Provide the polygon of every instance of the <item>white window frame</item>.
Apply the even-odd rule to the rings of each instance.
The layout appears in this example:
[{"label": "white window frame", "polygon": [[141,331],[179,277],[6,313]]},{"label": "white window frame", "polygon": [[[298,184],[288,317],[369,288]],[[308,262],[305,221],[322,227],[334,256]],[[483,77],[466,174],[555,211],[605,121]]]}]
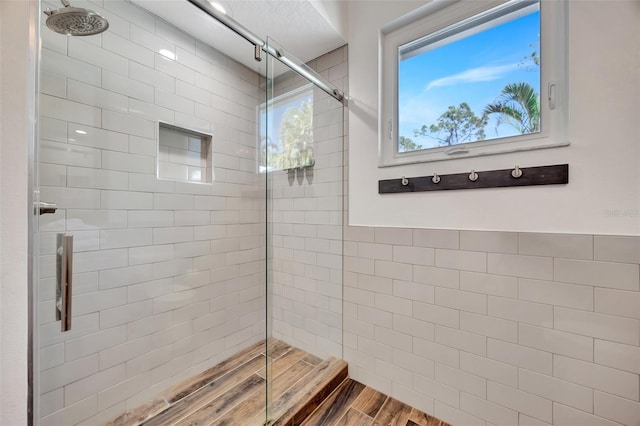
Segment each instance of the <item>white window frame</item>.
[{"label": "white window frame", "polygon": [[523,0],[500,0],[496,1],[474,0],[434,0],[428,4],[382,28],[380,32],[379,75],[379,167],[429,162],[568,146],[568,89],[567,2],[560,0],[540,0],[540,25],[541,77],[540,92],[541,132],[420,150],[402,153],[398,152],[398,81],[399,47],[452,26],[463,26],[470,21],[497,8],[509,8]]}]

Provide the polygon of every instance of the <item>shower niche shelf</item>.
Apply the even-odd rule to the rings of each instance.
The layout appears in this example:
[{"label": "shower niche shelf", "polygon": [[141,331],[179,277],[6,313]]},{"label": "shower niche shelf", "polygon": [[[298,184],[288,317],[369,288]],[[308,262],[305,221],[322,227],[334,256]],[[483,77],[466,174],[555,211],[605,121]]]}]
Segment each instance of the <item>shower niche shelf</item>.
[{"label": "shower niche shelf", "polygon": [[158,179],[205,184],[211,184],[213,180],[212,145],[212,135],[162,122],[158,122],[158,132],[157,175]]}]

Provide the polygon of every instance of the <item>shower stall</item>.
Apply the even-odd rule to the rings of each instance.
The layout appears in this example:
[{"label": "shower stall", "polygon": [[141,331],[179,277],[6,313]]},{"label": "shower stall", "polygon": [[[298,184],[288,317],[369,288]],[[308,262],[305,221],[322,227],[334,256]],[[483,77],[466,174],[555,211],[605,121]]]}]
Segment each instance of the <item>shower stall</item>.
[{"label": "shower stall", "polygon": [[[346,82],[346,48],[342,47],[304,65],[267,35],[261,39],[205,2],[184,0],[180,8],[200,8],[197,12],[210,17],[210,25],[227,25],[253,44],[246,51],[257,59],[251,68],[225,55],[219,49],[148,11],[144,1],[108,0],[65,2],[63,9],[52,0],[41,1],[41,10],[58,19],[50,25],[68,25],[62,34],[49,30],[42,15],[37,147],[35,156],[34,277],[32,284],[32,424],[56,425],[141,424],[150,417],[134,418],[143,411],[160,415],[171,403],[166,392],[196,383],[207,374],[233,374],[234,357],[250,355],[258,370],[252,396],[262,404],[247,417],[261,423],[278,422],[294,379],[278,384],[278,376],[304,360],[310,370],[322,360],[342,357],[342,238],[344,214],[344,91]],[[185,423],[211,400],[203,399],[169,424]],[[59,16],[69,8],[87,10],[69,22]],[[232,403],[206,418],[211,425],[233,407]],[[94,35],[74,34],[73,25]],[[281,355],[293,351],[299,354],[286,361]],[[109,23],[88,20],[89,12]],[[88,28],[97,22],[104,27],[101,32]]]}]

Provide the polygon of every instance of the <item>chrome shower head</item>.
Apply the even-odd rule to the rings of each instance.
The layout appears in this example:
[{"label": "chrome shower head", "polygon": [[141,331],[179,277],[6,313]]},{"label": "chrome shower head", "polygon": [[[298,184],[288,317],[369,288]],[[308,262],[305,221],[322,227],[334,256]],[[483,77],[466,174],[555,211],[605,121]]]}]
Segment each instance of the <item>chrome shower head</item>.
[{"label": "chrome shower head", "polygon": [[60,0],[65,8],[43,11],[47,16],[46,25],[52,30],[58,33],[73,36],[85,36],[98,34],[108,29],[109,25],[108,21],[98,13],[87,9],[74,7],[73,8],[67,0]]}]

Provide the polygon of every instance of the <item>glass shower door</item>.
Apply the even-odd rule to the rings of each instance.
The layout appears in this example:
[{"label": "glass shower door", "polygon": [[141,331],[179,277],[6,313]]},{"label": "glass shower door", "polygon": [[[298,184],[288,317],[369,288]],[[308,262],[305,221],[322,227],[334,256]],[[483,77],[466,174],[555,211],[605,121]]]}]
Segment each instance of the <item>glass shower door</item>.
[{"label": "glass shower door", "polygon": [[[265,231],[265,176],[256,172],[257,108],[264,102],[263,63],[251,70],[145,10],[123,0],[76,3],[102,14],[111,24],[103,34],[79,38],[55,33],[41,25],[42,48],[38,162],[40,200],[56,204],[41,214],[36,247],[40,248],[35,294],[37,306],[36,326],[35,425],[99,425],[140,407],[159,414],[180,397],[167,398],[166,391],[186,380],[208,371],[225,371],[222,362],[258,345],[261,356],[266,324]],[[58,3],[42,1],[42,9],[58,9]]]},{"label": "glass shower door", "polygon": [[265,250],[265,321],[265,390],[264,425],[273,424],[277,419],[273,409],[273,355],[277,348],[273,339],[273,226],[272,222],[273,206],[270,202],[270,196],[272,189],[272,171],[271,165],[273,153],[272,149],[273,143],[272,106],[275,58],[268,54],[270,40],[267,36],[262,55],[265,66],[264,85],[264,103],[260,105],[258,114],[259,128],[258,149],[260,155],[258,161],[258,171],[264,178]]},{"label": "glass shower door", "polygon": [[[323,374],[319,365],[331,357],[342,358],[342,240],[344,176],[343,104],[274,58],[269,58],[270,78],[267,79],[265,129],[261,150],[265,155],[261,167],[267,173],[267,294],[268,330],[271,366],[268,370],[267,410],[270,419],[285,421],[281,416],[289,416],[312,392],[313,382]],[[266,49],[286,62],[308,67],[269,37]],[[327,63],[337,71],[345,59],[346,51],[342,49],[331,57],[315,60],[309,64],[311,71]],[[323,68],[323,75],[329,77],[329,68]]]}]

